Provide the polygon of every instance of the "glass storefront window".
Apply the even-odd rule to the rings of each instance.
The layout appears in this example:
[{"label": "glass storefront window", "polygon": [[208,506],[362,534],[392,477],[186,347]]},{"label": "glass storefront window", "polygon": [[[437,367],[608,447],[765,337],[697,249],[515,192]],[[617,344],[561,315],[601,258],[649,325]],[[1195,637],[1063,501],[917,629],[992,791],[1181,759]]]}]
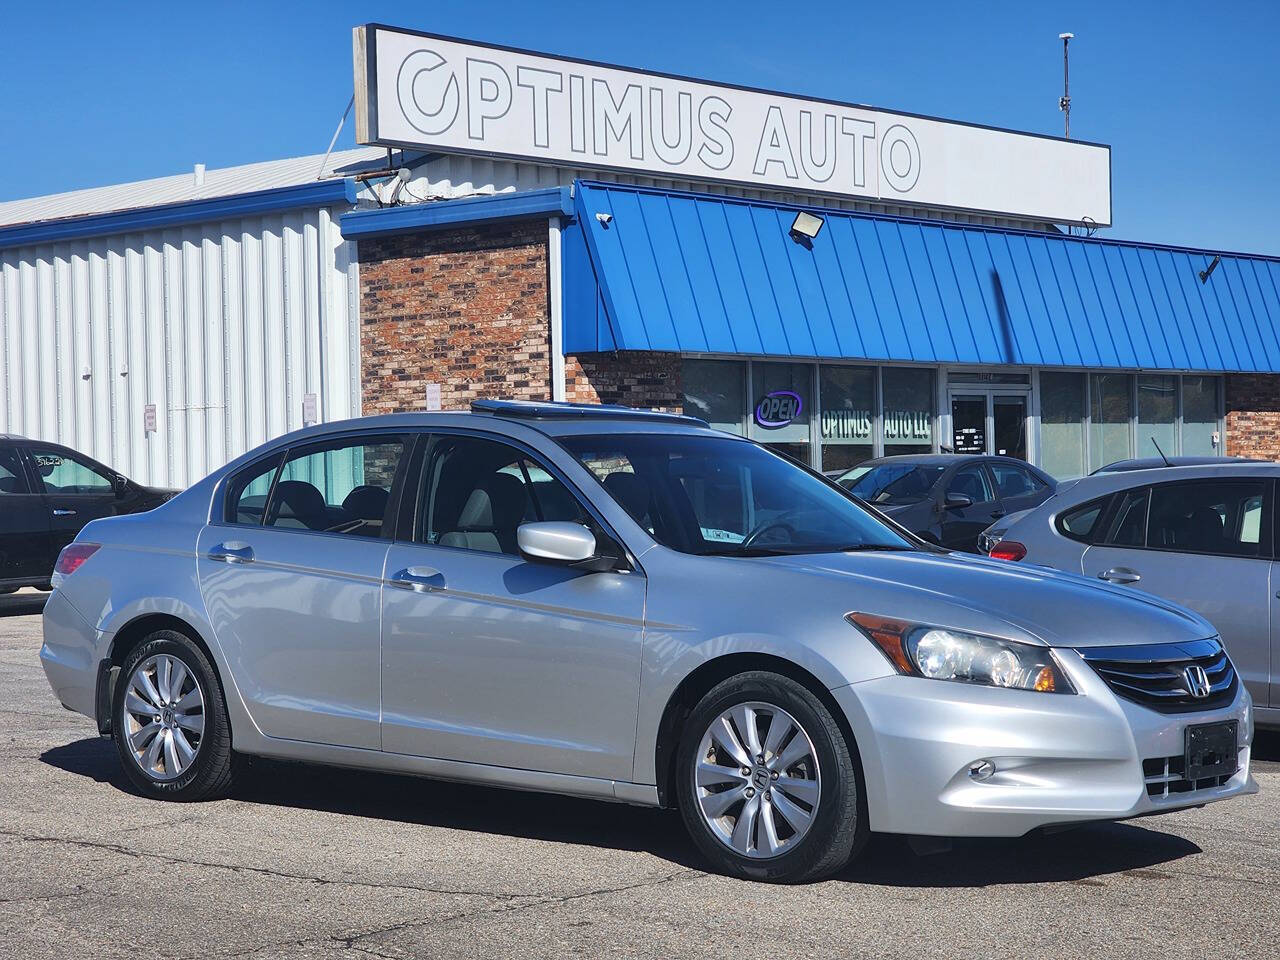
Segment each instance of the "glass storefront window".
[{"label": "glass storefront window", "polygon": [[1137,457],[1159,457],[1161,450],[1167,457],[1177,453],[1176,438],[1177,377],[1172,376],[1143,374],[1137,377]]},{"label": "glass storefront window", "polygon": [[1090,379],[1090,469],[1093,470],[1116,461],[1132,457],[1131,434],[1132,402],[1132,376],[1125,374],[1091,374]]},{"label": "glass storefront window", "polygon": [[883,368],[882,373],[882,425],[884,455],[928,453],[934,450],[935,392],[933,370],[916,368]]},{"label": "glass storefront window", "polygon": [[1212,456],[1221,455],[1221,444],[1214,444],[1214,437],[1219,431],[1220,390],[1221,378],[1214,376],[1183,376],[1182,381],[1182,451],[1183,455]]},{"label": "glass storefront window", "polygon": [[1085,450],[1085,374],[1043,371],[1040,375],[1041,445],[1041,465],[1046,472],[1058,479],[1079,477],[1086,473]]},{"label": "glass storefront window", "polygon": [[810,462],[810,419],[812,407],[812,384],[814,368],[812,364],[757,362],[751,366],[752,394],[750,437],[806,463]]},{"label": "glass storefront window", "polygon": [[682,376],[685,414],[705,419],[713,428],[743,436],[745,426],[746,364],[738,361],[687,359],[682,363]]},{"label": "glass storefront window", "polygon": [[819,420],[822,445],[822,466],[824,471],[846,470],[872,457],[875,397],[874,368],[824,365],[820,367],[820,405]]}]

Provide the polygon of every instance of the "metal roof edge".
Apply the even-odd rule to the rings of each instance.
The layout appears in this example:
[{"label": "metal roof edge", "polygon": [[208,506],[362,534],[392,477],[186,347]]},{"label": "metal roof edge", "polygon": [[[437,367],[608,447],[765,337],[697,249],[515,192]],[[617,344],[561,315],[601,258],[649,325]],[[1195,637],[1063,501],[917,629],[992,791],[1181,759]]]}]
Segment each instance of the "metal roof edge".
[{"label": "metal roof edge", "polygon": [[148,230],[276,212],[299,208],[324,206],[335,203],[355,203],[357,186],[352,178],[339,178],[228,196],[136,209],[0,227],[0,249],[11,248]]},{"label": "metal roof edge", "polygon": [[1005,235],[1016,235],[1147,250],[1158,250],[1209,257],[1217,256],[1238,259],[1261,260],[1280,263],[1280,255],[1233,251],[1103,237],[1082,237],[1060,232],[1045,232],[975,223],[867,212],[807,204],[726,195],[587,179],[580,179],[574,182],[586,188],[617,192],[621,191],[642,194],[674,196],[732,204],[788,210],[817,212],[825,217],[830,216],[905,224],[913,224]]},{"label": "metal roof edge", "polygon": [[565,186],[453,199],[444,199],[392,207],[354,211],[341,216],[341,231],[345,239],[361,239],[434,229],[471,222],[508,220],[547,215],[571,216],[574,211],[571,187]]}]

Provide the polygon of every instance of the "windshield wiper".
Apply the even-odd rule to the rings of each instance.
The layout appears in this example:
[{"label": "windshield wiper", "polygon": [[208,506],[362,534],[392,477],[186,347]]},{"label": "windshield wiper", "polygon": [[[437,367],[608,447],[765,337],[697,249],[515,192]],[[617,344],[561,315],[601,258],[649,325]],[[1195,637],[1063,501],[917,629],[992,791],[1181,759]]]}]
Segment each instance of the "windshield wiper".
[{"label": "windshield wiper", "polygon": [[756,546],[744,547],[740,545],[725,545],[727,546],[714,548],[701,552],[700,556],[739,556],[744,557],[767,556],[784,556],[797,552],[793,549],[780,547]]},{"label": "windshield wiper", "polygon": [[906,545],[866,543],[860,544],[847,545],[836,547],[831,547],[832,552],[893,552],[912,551],[917,548]]}]

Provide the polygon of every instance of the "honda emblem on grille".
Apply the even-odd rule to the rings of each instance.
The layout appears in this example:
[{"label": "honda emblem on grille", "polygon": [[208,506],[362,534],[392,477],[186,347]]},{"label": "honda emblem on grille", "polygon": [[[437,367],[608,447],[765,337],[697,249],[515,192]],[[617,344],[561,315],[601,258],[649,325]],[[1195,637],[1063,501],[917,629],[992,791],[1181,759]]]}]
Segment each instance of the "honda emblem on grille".
[{"label": "honda emblem on grille", "polygon": [[1196,663],[1183,668],[1182,672],[1188,693],[1194,698],[1199,699],[1206,698],[1210,692],[1210,683],[1205,669]]}]

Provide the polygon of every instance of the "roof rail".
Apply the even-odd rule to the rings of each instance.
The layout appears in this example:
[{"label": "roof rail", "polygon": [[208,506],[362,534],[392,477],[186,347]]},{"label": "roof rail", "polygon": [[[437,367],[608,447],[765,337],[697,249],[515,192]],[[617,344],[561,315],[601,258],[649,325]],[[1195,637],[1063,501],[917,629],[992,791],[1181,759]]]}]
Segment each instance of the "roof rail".
[{"label": "roof rail", "polygon": [[471,412],[489,414],[502,417],[537,419],[611,419],[644,420],[680,423],[691,426],[710,427],[706,421],[695,417],[672,413],[645,410],[616,404],[586,404],[557,401],[553,402],[478,399],[471,402]]}]

